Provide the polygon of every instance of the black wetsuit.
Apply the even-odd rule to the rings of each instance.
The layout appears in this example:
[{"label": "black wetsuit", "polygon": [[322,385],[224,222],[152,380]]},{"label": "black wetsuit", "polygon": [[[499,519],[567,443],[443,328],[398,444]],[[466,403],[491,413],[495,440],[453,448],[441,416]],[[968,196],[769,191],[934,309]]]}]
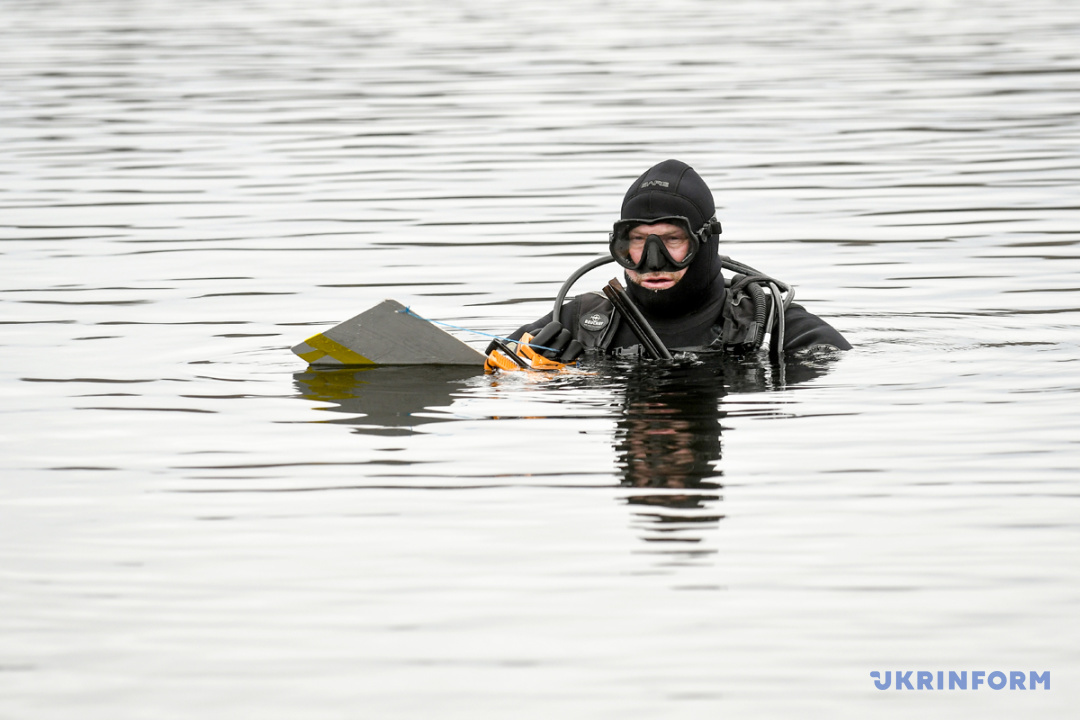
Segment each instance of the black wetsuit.
[{"label": "black wetsuit", "polygon": [[[704,294],[705,301],[698,304],[691,312],[672,317],[659,316],[645,308],[641,308],[644,315],[668,349],[674,351],[719,350],[718,341],[723,330],[724,319],[721,313],[727,294],[721,273],[718,268]],[[785,312],[784,352],[789,353],[818,345],[847,350],[852,347],[841,334],[827,323],[798,304],[792,303]],[[559,321],[589,348],[596,345],[597,325],[611,318],[596,317],[598,308],[601,316],[610,314],[610,306],[603,297],[593,293],[577,296],[562,306]],[[626,323],[620,323],[609,342],[605,341],[607,355],[633,355],[640,352],[641,343]],[[526,332],[535,334],[553,319],[550,313],[541,319],[520,328],[510,336],[516,340]],[[771,350],[775,353],[778,334],[774,331],[771,335]]]}]

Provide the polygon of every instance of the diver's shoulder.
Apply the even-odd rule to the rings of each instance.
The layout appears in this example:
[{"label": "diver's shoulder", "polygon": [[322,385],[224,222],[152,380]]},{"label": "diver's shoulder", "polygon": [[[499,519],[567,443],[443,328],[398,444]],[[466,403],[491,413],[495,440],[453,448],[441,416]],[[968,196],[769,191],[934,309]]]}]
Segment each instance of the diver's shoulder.
[{"label": "diver's shoulder", "polygon": [[841,350],[850,350],[853,346],[833,326],[798,303],[791,303],[787,308],[784,314],[785,325],[784,352],[793,352],[817,346],[825,346]]}]

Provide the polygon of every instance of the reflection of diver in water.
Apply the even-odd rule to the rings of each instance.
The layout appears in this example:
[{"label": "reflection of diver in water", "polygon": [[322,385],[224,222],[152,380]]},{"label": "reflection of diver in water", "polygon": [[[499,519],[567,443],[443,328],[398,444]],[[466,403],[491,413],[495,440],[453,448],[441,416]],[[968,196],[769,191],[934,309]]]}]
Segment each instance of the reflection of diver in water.
[{"label": "reflection of diver in water", "polygon": [[628,505],[639,507],[634,516],[646,542],[681,543],[673,553],[682,556],[712,553],[685,547],[701,542],[703,529],[716,526],[723,517],[714,506],[721,498],[720,470],[723,399],[728,393],[763,392],[788,386],[823,374],[829,363],[813,360],[787,362],[781,367],[765,362],[704,357],[694,361],[667,366],[634,364],[627,369],[622,417],[618,420],[614,443],[623,487],[643,489],[625,498]]},{"label": "reflection of diver in water", "polygon": [[627,379],[625,404],[616,434],[616,447],[624,486],[678,489],[707,487],[714,489],[719,486],[706,480],[722,474],[714,468],[721,455],[720,400],[726,392],[722,379],[716,376],[716,371],[700,364],[662,369],[634,367]]},{"label": "reflection of diver in water", "polygon": [[[646,542],[658,544],[658,551],[676,564],[717,552],[700,546],[708,529],[717,527],[723,517],[717,505],[721,498],[721,438],[725,396],[785,389],[827,372],[831,357],[825,356],[789,360],[778,365],[763,358],[734,359],[702,355],[696,359],[662,363],[629,363],[601,361],[581,375],[556,376],[553,380],[563,386],[588,386],[598,384],[624,396],[616,418],[614,447],[623,500],[633,509],[634,521]],[[340,416],[327,423],[350,425],[357,433],[386,436],[412,435],[420,425],[456,419],[449,409],[479,369],[465,366],[387,366],[364,369],[309,370],[294,375],[299,397],[332,404],[322,409]]]},{"label": "reflection of diver in water", "polygon": [[631,368],[627,377],[622,415],[617,424],[614,442],[622,486],[649,490],[624,498],[628,505],[639,507],[634,513],[634,526],[643,531],[646,542],[679,543],[679,549],[671,552],[682,557],[714,553],[685,546],[700,543],[704,528],[715,527],[721,518],[712,507],[719,499],[721,471],[716,467],[721,457],[721,399],[726,392],[725,385],[716,368],[696,363],[665,368],[637,365]]},{"label": "reflection of diver in water", "polygon": [[309,368],[307,372],[295,373],[294,378],[300,397],[334,404],[322,409],[349,416],[326,421],[330,423],[353,425],[358,433],[377,435],[411,435],[419,425],[450,420],[451,416],[440,417],[441,409],[452,405],[454,392],[468,378],[477,376],[482,370],[466,366],[382,366],[367,368],[316,370]]}]

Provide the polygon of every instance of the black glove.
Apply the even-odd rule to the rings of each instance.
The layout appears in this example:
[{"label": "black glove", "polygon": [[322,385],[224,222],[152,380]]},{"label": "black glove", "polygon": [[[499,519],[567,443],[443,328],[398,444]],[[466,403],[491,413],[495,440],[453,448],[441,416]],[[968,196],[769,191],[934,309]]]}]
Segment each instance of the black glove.
[{"label": "black glove", "polygon": [[558,321],[553,320],[537,332],[529,344],[536,352],[549,359],[564,363],[572,363],[582,354],[584,347],[580,341],[574,339],[570,331],[564,327]]}]

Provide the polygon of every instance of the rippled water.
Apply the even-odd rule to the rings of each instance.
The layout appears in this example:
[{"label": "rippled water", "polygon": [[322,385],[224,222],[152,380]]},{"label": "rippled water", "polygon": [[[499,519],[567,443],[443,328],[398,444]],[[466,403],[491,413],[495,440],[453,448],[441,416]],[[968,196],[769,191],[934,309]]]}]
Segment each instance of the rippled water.
[{"label": "rippled water", "polygon": [[[1080,160],[1080,9],[1068,0],[699,2],[404,3],[9,0],[0,11],[0,138],[1,359],[0,716],[13,718],[850,717],[1070,717],[1079,701],[1077,514],[1080,264],[1076,187]],[[390,296],[432,319],[503,334],[546,311],[562,279],[605,247],[606,232],[630,179],[667,156],[689,161],[715,188],[726,253],[798,285],[798,297],[857,345],[838,362],[788,366],[687,364],[667,369],[600,365],[589,374],[538,380],[436,368],[309,372],[287,347]],[[1050,670],[1051,691],[905,692],[875,690],[873,670]],[[611,276],[610,266],[581,282],[597,288]]]}]

